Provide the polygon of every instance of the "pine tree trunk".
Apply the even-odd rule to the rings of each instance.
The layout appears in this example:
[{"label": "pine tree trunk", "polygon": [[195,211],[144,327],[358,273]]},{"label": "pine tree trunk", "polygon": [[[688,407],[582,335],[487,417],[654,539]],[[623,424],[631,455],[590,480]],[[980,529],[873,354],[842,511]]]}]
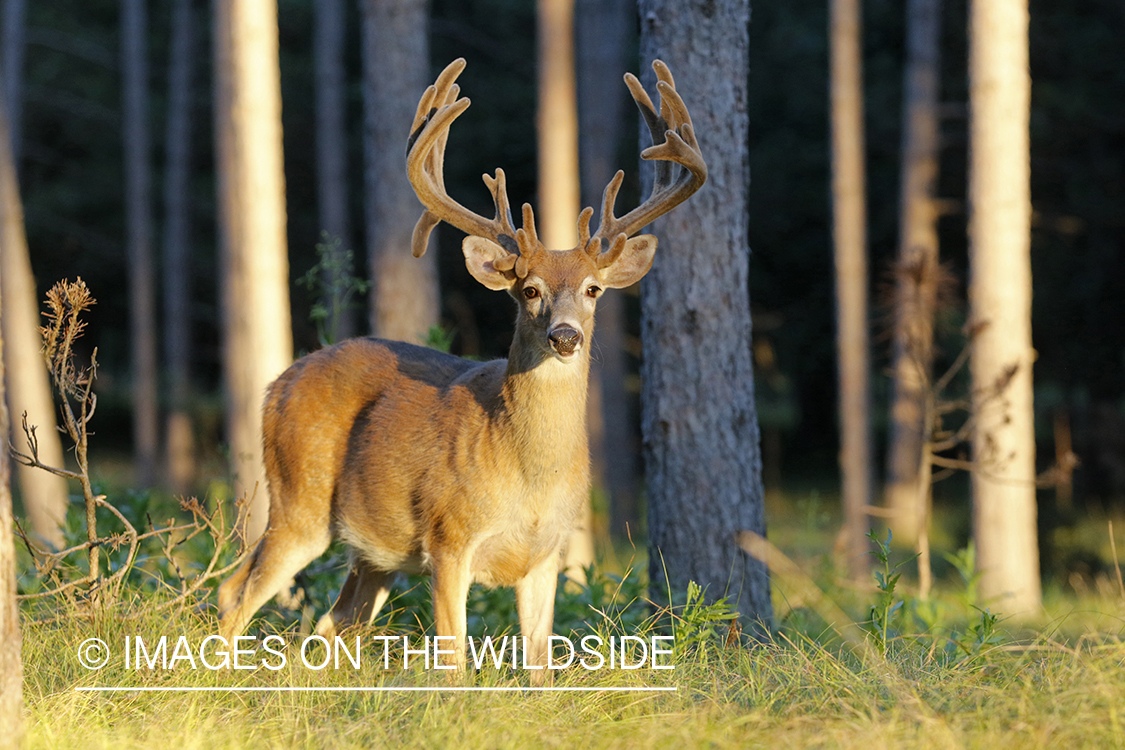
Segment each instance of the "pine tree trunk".
[{"label": "pine tree trunk", "polygon": [[[1032,369],[1031,308],[1029,148],[1030,80],[1028,61],[1028,0],[973,0],[970,9],[970,275],[969,298],[973,323],[984,327],[972,341],[971,368],[977,426],[974,437],[973,526],[981,595],[994,603],[995,609],[1014,616],[1034,614],[1041,604],[1036,527],[1035,456]],[[997,399],[987,396],[1014,366],[1015,372]]]},{"label": "pine tree trunk", "polygon": [[[577,222],[579,211],[578,114],[574,43],[574,0],[537,0],[538,105],[537,109],[538,161],[538,205],[536,219],[541,240],[548,249],[570,249],[577,244]],[[564,568],[572,578],[583,581],[583,569],[594,562],[593,513],[588,501],[568,544]],[[594,417],[593,433],[600,434],[600,413]]]},{"label": "pine tree trunk", "polygon": [[195,471],[193,430],[189,407],[191,398],[191,292],[193,284],[190,261],[190,231],[189,174],[191,157],[193,76],[196,56],[195,21],[190,0],[175,0],[173,7],[172,37],[169,67],[169,99],[165,149],[166,153],[164,190],[163,285],[164,317],[164,351],[168,388],[168,412],[165,435],[165,480],[177,494],[187,493]]},{"label": "pine tree trunk", "polygon": [[[332,251],[337,255],[332,269],[325,274],[324,282],[329,289],[342,289],[347,282],[343,277],[341,257],[352,245],[348,208],[347,171],[348,142],[347,135],[344,61],[345,39],[345,0],[318,0],[314,5],[314,58],[316,85],[316,134],[318,209],[320,229],[332,238],[338,238],[341,244]],[[330,307],[327,320],[334,324],[328,332],[332,341],[339,341],[354,335],[355,327],[352,311],[347,309],[337,310]]]},{"label": "pine tree trunk", "polygon": [[[576,21],[580,156],[582,205],[598,208],[603,191],[615,172],[627,102],[622,83],[626,62],[629,27],[635,22],[635,6],[626,0],[578,0]],[[629,393],[626,388],[627,373],[625,299],[621,293],[606,295],[599,301],[590,379],[589,417],[592,473],[595,485],[607,490],[610,500],[610,533],[622,537],[637,530],[636,487],[637,451]]]},{"label": "pine tree trunk", "polygon": [[[13,519],[9,457],[6,450],[0,453],[0,748],[16,748],[20,745],[23,712],[21,642],[16,583],[16,559],[13,535]],[[5,398],[3,353],[5,340],[0,332],[0,435],[7,435],[10,428],[9,414]],[[0,291],[0,309],[2,309],[2,291]]]},{"label": "pine tree trunk", "polygon": [[743,530],[765,535],[759,433],[754,402],[748,286],[747,199],[749,176],[747,138],[748,0],[726,0],[688,5],[670,0],[644,0],[640,3],[642,72],[647,91],[656,90],[649,63],[656,57],[665,61],[675,75],[677,86],[689,108],[711,175],[702,190],[652,228],[659,241],[654,266],[641,285],[643,362],[642,421],[649,507],[650,571],[654,596],[669,587],[681,593],[692,580],[705,587],[710,600],[727,595],[746,618],[770,621],[771,609],[767,569],[739,548],[737,537]]},{"label": "pine tree trunk", "polygon": [[931,380],[934,318],[938,268],[937,202],[936,195],[939,160],[940,25],[942,0],[910,0],[907,7],[907,64],[904,81],[900,230],[896,286],[893,379],[893,401],[890,412],[887,465],[886,507],[892,512],[888,524],[899,541],[913,545],[922,528],[925,513],[921,500],[927,488],[920,487],[925,390]]},{"label": "pine tree trunk", "polygon": [[417,344],[424,340],[430,327],[439,323],[439,295],[435,251],[417,259],[410,252],[412,231],[421,209],[407,178],[404,153],[418,98],[431,82],[429,67],[428,0],[362,0],[363,33],[367,239],[369,269],[373,283],[370,304],[370,324],[375,335]]},{"label": "pine tree trunk", "polygon": [[219,162],[224,358],[228,435],[237,496],[252,496],[247,536],[255,540],[265,530],[269,505],[261,449],[261,407],[266,387],[292,362],[292,337],[289,299],[284,176],[283,172],[277,12],[276,0],[215,0],[216,133]]},{"label": "pine tree trunk", "polygon": [[[37,426],[40,460],[48,465],[63,467],[64,457],[55,416],[55,410],[48,373],[41,353],[42,343],[39,333],[40,319],[36,286],[31,268],[15,167],[8,144],[8,132],[4,105],[0,100],[0,286],[2,290],[2,334],[5,342],[6,386],[11,413],[20,418],[26,411],[29,424]],[[61,548],[67,508],[69,501],[66,480],[35,468],[19,466],[18,473],[23,503],[35,534],[56,548]],[[24,436],[20,433],[13,436],[13,443],[23,447]]]},{"label": "pine tree trunk", "polygon": [[144,0],[122,0],[121,10],[124,111],[125,197],[130,317],[130,335],[133,412],[133,444],[138,483],[142,487],[150,486],[155,480],[158,434],[156,329],[154,275],[152,253],[151,175],[148,118],[147,14]]},{"label": "pine tree trunk", "polygon": [[870,413],[870,376],[867,307],[867,264],[861,26],[860,0],[832,0],[830,11],[830,87],[832,134],[832,191],[834,252],[836,275],[838,384],[840,441],[839,456],[844,524],[841,534],[846,567],[854,580],[865,576],[868,564],[866,552],[867,508],[871,502],[872,463]]}]

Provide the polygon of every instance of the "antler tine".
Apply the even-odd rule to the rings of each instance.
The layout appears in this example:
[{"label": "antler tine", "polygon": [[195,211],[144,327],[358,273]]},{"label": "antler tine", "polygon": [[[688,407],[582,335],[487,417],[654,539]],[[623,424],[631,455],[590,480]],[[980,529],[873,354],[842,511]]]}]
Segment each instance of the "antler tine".
[{"label": "antler tine", "polygon": [[578,247],[587,249],[587,252],[590,252],[588,245],[591,237],[590,228],[590,221],[593,215],[593,207],[586,207],[581,211],[578,221]]},{"label": "antler tine", "polygon": [[492,193],[497,213],[495,219],[489,220],[471,211],[452,199],[446,191],[443,172],[445,151],[451,124],[471,105],[468,98],[459,98],[460,88],[455,81],[466,66],[464,58],[457,58],[445,68],[432,86],[427,88],[420,99],[408,141],[407,166],[408,178],[425,210],[416,224],[412,238],[412,252],[416,258],[424,254],[431,232],[442,220],[469,234],[493,240],[513,252],[511,236],[515,234],[510,217],[503,172],[498,169],[496,178],[485,177],[486,184]]},{"label": "antler tine", "polygon": [[656,161],[652,193],[641,205],[619,218],[614,216],[614,207],[624,174],[619,171],[607,186],[603,198],[601,223],[592,241],[599,238],[603,247],[612,242],[608,251],[599,257],[599,266],[612,262],[609,256],[618,248],[619,235],[632,236],[652,221],[686,200],[705,183],[707,175],[707,166],[698,145],[688,109],[676,89],[671,72],[662,61],[656,60],[652,65],[657,77],[657,90],[660,95],[660,114],[635,76],[626,73],[625,81],[652,135],[653,145],[641,152],[641,159]]},{"label": "antler tine", "polygon": [[514,244],[509,248],[507,240],[514,240],[516,233],[513,223],[509,201],[506,190],[506,175],[502,168],[496,168],[495,177],[490,177],[487,173],[481,176],[493,197],[495,212],[495,219],[501,230],[497,241],[510,252],[515,252]]}]

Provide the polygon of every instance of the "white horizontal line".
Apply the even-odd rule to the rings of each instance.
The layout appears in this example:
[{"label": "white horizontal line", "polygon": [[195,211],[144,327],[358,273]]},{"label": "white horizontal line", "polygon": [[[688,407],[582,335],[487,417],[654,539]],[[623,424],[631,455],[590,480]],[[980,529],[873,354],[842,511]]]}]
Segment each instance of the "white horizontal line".
[{"label": "white horizontal line", "polygon": [[96,686],[94,687],[76,687],[75,692],[218,692],[222,693],[245,692],[676,692],[678,687],[531,687],[509,686],[483,687],[376,687],[372,686],[340,687],[264,687],[254,686],[236,687],[174,687],[152,686]]}]

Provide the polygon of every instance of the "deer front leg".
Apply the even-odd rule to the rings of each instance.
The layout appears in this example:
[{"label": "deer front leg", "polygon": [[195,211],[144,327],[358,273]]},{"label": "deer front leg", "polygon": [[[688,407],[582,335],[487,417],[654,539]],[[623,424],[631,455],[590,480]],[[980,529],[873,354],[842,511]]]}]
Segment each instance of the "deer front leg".
[{"label": "deer front leg", "polygon": [[[436,635],[443,639],[437,643],[441,650],[448,651],[450,644],[448,638],[452,636],[453,662],[459,672],[463,672],[466,664],[466,638],[467,634],[466,601],[471,582],[470,555],[447,554],[434,561],[431,584]],[[448,662],[442,662],[440,666],[447,667]]]},{"label": "deer front leg", "polygon": [[550,656],[548,649],[548,638],[552,634],[554,605],[559,568],[558,555],[549,555],[545,559],[532,568],[525,577],[516,583],[517,606],[521,632],[525,638],[526,662],[529,666],[537,666],[542,668],[531,671],[531,682],[538,687],[553,678],[553,673],[549,672]]}]

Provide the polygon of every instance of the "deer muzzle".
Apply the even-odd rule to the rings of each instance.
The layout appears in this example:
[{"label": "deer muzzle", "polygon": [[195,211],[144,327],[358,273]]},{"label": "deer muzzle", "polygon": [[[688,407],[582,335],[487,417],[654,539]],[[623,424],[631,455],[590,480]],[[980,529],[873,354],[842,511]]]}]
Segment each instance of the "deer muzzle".
[{"label": "deer muzzle", "polygon": [[563,358],[572,356],[581,346],[583,337],[581,332],[567,325],[561,325],[552,329],[548,336],[552,349]]}]

